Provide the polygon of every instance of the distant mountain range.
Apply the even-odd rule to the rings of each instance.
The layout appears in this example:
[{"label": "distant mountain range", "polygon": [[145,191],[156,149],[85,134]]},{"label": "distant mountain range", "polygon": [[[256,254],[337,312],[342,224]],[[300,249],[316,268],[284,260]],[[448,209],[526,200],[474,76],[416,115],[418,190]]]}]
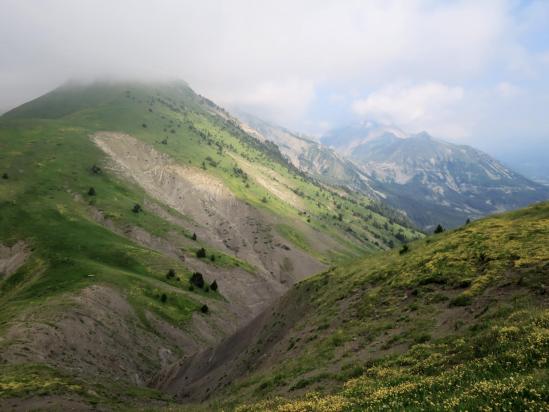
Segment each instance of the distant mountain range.
[{"label": "distant mountain range", "polygon": [[242,127],[260,140],[264,141],[268,140],[274,142],[282,153],[293,165],[315,177],[327,184],[343,186],[356,190],[375,198],[380,196],[375,190],[369,177],[360,170],[356,164],[334,150],[306,136],[302,136],[283,128],[269,123],[246,113],[238,113],[238,117],[242,122]]},{"label": "distant mountain range", "polygon": [[522,176],[488,155],[469,146],[452,144],[432,137],[427,133],[409,134],[395,127],[389,127],[372,122],[366,122],[331,131],[320,138],[320,143],[250,117],[242,116],[243,121],[266,139],[273,141],[295,166],[312,174],[323,181],[348,187],[378,199],[401,211],[418,226],[429,231],[439,223],[447,227],[454,227],[464,223],[468,219],[475,219],[488,214],[517,208],[549,198],[549,188]]}]

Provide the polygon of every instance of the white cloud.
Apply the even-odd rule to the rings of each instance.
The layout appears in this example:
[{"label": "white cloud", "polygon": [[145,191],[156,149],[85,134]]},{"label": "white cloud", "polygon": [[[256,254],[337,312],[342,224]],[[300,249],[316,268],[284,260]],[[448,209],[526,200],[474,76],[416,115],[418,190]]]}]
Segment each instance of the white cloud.
[{"label": "white cloud", "polygon": [[[16,105],[56,86],[68,78],[110,75],[120,77],[184,78],[199,92],[224,105],[238,106],[257,115],[302,131],[318,131],[320,122],[327,121],[335,126],[351,119],[350,111],[342,113],[349,100],[363,98],[355,107],[414,130],[424,129],[445,138],[473,136],[496,140],[499,133],[526,129],[546,134],[548,127],[544,112],[549,92],[549,46],[542,44],[549,30],[546,23],[549,10],[548,1],[518,2],[514,0],[455,0],[444,2],[429,0],[349,0],[340,2],[329,0],[228,1],[212,0],[79,0],[2,0],[0,19],[0,109]],[[520,85],[521,94],[513,94],[515,85]],[[514,97],[502,99],[501,93]]]},{"label": "white cloud", "polygon": [[[69,0],[4,0],[0,21],[0,33],[5,54],[1,62],[24,79],[33,78],[35,68],[40,69],[42,79],[52,79],[52,87],[62,78],[102,74],[181,77],[212,98],[237,104],[249,98],[241,89],[262,88],[266,84],[281,88],[289,103],[304,92],[299,88],[293,96],[287,88],[287,79],[304,79],[315,84],[334,82],[379,86],[403,75],[410,77],[460,77],[476,73],[488,64],[499,49],[497,40],[504,36],[506,19],[504,2],[491,0],[481,2],[457,1],[441,4],[426,0],[358,1],[335,2],[326,0],[260,2],[249,0],[222,1],[160,0],[153,2],[142,0],[83,0],[76,2]],[[0,75],[0,88],[10,87]]]},{"label": "white cloud", "polygon": [[509,82],[503,81],[505,82],[500,82],[496,87],[496,91],[499,96],[506,98],[510,98],[518,96],[522,91],[521,88]]},{"label": "white cloud", "polygon": [[315,88],[313,82],[306,80],[294,78],[291,78],[279,81],[268,81],[250,85],[249,87],[238,90],[226,90],[218,92],[219,96],[218,103],[230,105],[237,102],[241,110],[245,110],[250,109],[259,114],[267,120],[285,123],[290,123],[295,122],[304,116],[304,113],[315,95]]},{"label": "white cloud", "polygon": [[423,130],[427,130],[437,133],[451,134],[450,138],[465,134],[465,130],[454,122],[448,122],[449,112],[464,98],[464,90],[460,87],[452,87],[438,82],[429,82],[411,86],[393,85],[371,93],[364,99],[357,100],[351,105],[354,112],[365,118],[399,126],[410,131],[417,132]]}]

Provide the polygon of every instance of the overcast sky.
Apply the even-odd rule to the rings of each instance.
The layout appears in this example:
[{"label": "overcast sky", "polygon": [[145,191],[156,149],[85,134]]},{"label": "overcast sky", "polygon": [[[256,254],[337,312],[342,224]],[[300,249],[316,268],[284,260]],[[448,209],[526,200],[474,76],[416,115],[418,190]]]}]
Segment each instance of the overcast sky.
[{"label": "overcast sky", "polygon": [[7,109],[45,92],[69,79],[111,76],[123,78],[182,78],[196,90],[225,106],[235,106],[296,130],[317,135],[329,128],[365,119],[391,123],[411,132],[425,130],[438,137],[500,151],[528,143],[549,149],[549,32],[549,1],[485,0],[464,1],[404,0],[357,1],[287,0],[260,1],[78,0],[0,0],[0,109]]}]

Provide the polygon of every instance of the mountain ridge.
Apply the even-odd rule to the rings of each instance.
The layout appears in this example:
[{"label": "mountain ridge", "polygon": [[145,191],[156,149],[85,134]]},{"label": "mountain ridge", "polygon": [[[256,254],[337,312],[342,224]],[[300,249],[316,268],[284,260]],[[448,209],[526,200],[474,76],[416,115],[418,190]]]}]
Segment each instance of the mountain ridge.
[{"label": "mountain ridge", "polygon": [[[513,171],[485,153],[466,145],[457,145],[434,138],[426,132],[408,134],[397,128],[386,126],[373,122],[365,122],[335,130],[320,138],[320,144],[312,143],[296,147],[286,143],[296,137],[287,131],[277,133],[277,127],[243,116],[243,120],[255,125],[283,149],[284,154],[298,167],[327,181],[334,180],[339,185],[361,191],[371,197],[382,201],[402,212],[418,226],[428,231],[441,223],[448,228],[458,226],[468,219],[475,219],[488,214],[516,208],[549,198],[549,192],[545,186],[532,181]],[[340,173],[336,167],[318,171],[301,159],[316,151],[323,153],[324,157],[339,158],[338,162],[347,166],[348,173]]]}]

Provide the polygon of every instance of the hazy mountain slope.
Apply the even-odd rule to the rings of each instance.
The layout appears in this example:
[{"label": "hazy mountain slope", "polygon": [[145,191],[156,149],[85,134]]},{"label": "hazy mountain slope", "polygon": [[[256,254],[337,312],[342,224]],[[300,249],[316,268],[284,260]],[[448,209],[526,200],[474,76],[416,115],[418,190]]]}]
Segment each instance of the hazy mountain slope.
[{"label": "hazy mountain slope", "polygon": [[261,317],[213,350],[196,355],[163,377],[160,384],[184,399],[214,398],[206,408],[246,411],[348,411],[389,409],[394,410],[479,410],[486,408],[544,410],[549,406],[549,379],[547,354],[549,350],[549,301],[547,297],[549,277],[549,202],[529,208],[480,220],[456,230],[409,244],[409,251],[381,253],[329,271],[299,283]]},{"label": "hazy mountain slope", "polygon": [[[110,406],[162,397],[159,393],[142,388],[163,366],[215,343],[247,322],[295,282],[339,261],[419,236],[376,212],[367,198],[320,186],[289,165],[276,148],[245,133],[227,113],[180,82],[152,84],[99,83],[88,85],[67,85],[11,111],[0,118],[0,177],[0,223],[0,358],[5,372],[0,380],[0,406],[19,402],[24,395],[70,396],[82,404],[99,403]],[[192,272],[201,272],[208,287],[216,280],[218,291],[189,285]],[[205,257],[196,255],[204,247]]]},{"label": "hazy mountain slope", "polygon": [[549,199],[549,192],[546,187],[531,181],[516,173],[489,156],[468,146],[455,145],[433,138],[426,133],[407,135],[400,131],[368,123],[368,124],[336,130],[322,138],[322,142],[332,146],[359,165],[364,174],[369,175],[372,187],[386,195],[385,200],[392,206],[402,210],[418,225],[429,230],[438,223],[451,227],[462,224],[467,218],[477,218],[491,213],[518,208],[534,202]]},{"label": "hazy mountain slope", "polygon": [[372,189],[369,178],[352,162],[338,154],[333,150],[311,139],[297,135],[281,127],[273,125],[246,113],[238,112],[238,116],[244,127],[260,140],[274,142],[279,148],[282,154],[287,157],[293,165],[321,181],[331,185],[344,186],[362,193],[374,199],[382,197]]}]

